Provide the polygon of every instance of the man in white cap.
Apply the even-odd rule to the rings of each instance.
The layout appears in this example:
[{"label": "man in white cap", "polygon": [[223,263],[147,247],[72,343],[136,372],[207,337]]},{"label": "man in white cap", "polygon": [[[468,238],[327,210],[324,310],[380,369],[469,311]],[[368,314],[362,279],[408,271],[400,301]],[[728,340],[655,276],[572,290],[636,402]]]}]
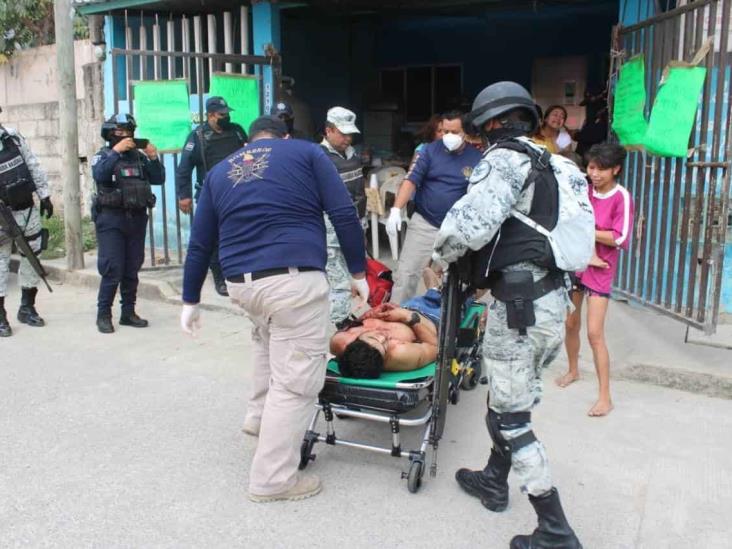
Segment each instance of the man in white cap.
[{"label": "man in white cap", "polygon": [[[328,110],[325,126],[325,135],[320,145],[326,154],[333,162],[356,207],[357,213],[363,228],[366,221],[366,210],[365,181],[362,162],[359,155],[356,155],[352,144],[353,136],[360,133],[355,123],[356,119],[355,113],[342,107],[337,106]],[[350,275],[334,229],[326,217],[326,227],[328,259],[326,269],[328,280],[330,284],[330,299],[331,305],[330,320],[336,325],[349,315],[351,308],[351,298]]]}]

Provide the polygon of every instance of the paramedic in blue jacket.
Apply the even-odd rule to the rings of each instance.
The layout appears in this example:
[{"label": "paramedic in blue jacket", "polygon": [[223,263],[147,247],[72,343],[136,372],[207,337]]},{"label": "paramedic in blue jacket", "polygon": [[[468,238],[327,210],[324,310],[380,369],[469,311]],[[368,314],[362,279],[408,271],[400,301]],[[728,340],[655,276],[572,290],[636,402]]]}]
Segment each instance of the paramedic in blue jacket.
[{"label": "paramedic in blue jacket", "polygon": [[253,387],[243,431],[259,438],[250,473],[249,496],[252,501],[299,500],[319,493],[321,485],[317,477],[298,474],[300,441],[317,395],[324,384],[328,338],[329,287],[325,273],[326,257],[325,212],[334,226],[351,275],[351,290],[366,302],[369,290],[365,278],[365,252],[363,235],[353,203],[332,162],[316,144],[288,139],[286,124],[275,116],[263,116],[254,121],[249,129],[250,143],[218,164],[205,179],[195,216],[184,270],[182,328],[191,335],[200,325],[198,305],[210,254],[218,238],[219,256],[231,300],[245,310],[253,325]]},{"label": "paramedic in blue jacket", "polygon": [[135,306],[138,283],[138,273],[144,261],[144,249],[148,215],[147,210],[155,205],[155,197],[150,184],[161,185],[165,182],[165,169],[158,156],[156,147],[152,143],[134,139],[136,123],[130,114],[116,114],[103,124],[101,134],[108,144],[93,157],[92,170],[97,192],[94,202],[93,211],[98,247],[98,269],[101,276],[98,298],[97,327],[101,333],[113,333],[114,329],[110,312],[119,285],[121,300],[120,324],[140,328],[148,327],[148,321],[139,317],[135,311]]},{"label": "paramedic in blue jacket", "polygon": [[391,302],[397,304],[416,295],[418,283],[425,267],[429,264],[436,235],[445,215],[452,205],[466,193],[473,167],[479,162],[481,155],[478,149],[466,142],[462,121],[462,113],[454,110],[442,116],[443,138],[427,145],[420,151],[415,153],[415,159],[398,193],[386,224],[386,231],[394,237],[401,228],[401,210],[414,194],[415,211],[410,220],[394,279]]}]

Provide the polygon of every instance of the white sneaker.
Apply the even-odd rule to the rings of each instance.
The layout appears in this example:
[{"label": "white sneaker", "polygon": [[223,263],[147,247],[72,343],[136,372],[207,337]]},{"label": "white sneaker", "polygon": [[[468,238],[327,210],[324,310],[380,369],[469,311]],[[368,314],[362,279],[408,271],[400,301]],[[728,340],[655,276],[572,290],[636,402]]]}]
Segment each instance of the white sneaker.
[{"label": "white sneaker", "polygon": [[242,430],[246,434],[251,436],[258,437],[259,436],[261,421],[260,419],[246,418]]},{"label": "white sneaker", "polygon": [[259,495],[249,492],[249,499],[254,502],[261,503],[277,501],[296,501],[305,499],[318,494],[322,490],[322,485],[319,477],[312,475],[302,475],[291,489],[281,493],[268,495]]}]

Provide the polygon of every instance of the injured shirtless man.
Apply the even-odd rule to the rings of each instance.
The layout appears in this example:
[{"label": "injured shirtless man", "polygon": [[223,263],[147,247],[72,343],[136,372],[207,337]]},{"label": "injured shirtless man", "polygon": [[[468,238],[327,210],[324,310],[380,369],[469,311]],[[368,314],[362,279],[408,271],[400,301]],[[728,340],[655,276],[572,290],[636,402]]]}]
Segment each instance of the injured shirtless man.
[{"label": "injured shirtless man", "polygon": [[420,368],[436,360],[437,352],[441,297],[439,291],[430,288],[425,294],[403,302],[401,308],[388,302],[368,311],[346,328],[333,335],[330,342],[330,349],[339,361],[339,368],[342,375],[357,378],[378,378],[383,371],[407,371]]}]

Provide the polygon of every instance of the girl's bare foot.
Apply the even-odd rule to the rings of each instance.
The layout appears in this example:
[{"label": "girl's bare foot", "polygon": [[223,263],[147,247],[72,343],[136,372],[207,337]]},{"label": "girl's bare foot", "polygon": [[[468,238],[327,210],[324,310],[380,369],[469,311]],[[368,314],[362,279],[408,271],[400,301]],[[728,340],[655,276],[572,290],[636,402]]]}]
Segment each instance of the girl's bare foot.
[{"label": "girl's bare foot", "polygon": [[600,417],[608,415],[612,411],[614,407],[611,401],[602,399],[597,401],[589,411],[587,416],[594,417]]},{"label": "girl's bare foot", "polygon": [[559,387],[564,388],[571,384],[579,379],[579,373],[568,372],[563,375],[559,377],[555,380],[556,383]]}]

